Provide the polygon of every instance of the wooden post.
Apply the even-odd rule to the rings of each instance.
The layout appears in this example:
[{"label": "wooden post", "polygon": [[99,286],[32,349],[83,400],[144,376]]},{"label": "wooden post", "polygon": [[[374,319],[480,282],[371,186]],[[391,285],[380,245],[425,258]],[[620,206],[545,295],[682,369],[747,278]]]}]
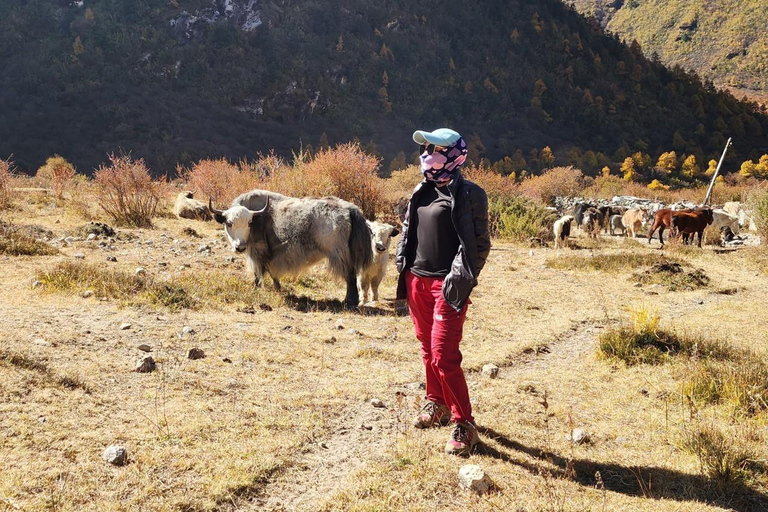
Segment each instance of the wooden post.
[{"label": "wooden post", "polygon": [[714,173],[705,198],[703,204],[704,206],[708,205],[711,199],[711,196],[714,185],[722,164],[728,148],[731,144],[731,138],[729,137],[715,171]]}]

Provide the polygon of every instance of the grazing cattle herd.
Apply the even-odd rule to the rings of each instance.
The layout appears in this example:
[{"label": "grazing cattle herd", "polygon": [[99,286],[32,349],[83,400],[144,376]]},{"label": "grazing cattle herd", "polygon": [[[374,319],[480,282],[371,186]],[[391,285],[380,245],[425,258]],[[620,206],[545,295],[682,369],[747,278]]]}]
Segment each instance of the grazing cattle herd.
[{"label": "grazing cattle herd", "polygon": [[[256,189],[236,197],[227,210],[214,209],[211,199],[207,205],[193,198],[192,192],[184,191],[178,195],[174,208],[177,218],[204,220],[213,219],[224,226],[226,236],[234,252],[245,253],[247,267],[252,274],[255,286],[261,286],[265,274],[269,274],[276,289],[280,289],[280,278],[287,275],[297,275],[322,260],[327,260],[331,274],[344,280],[346,285],[345,307],[354,308],[369,301],[369,290],[374,301],[379,301],[379,286],[384,278],[388,264],[390,240],[399,234],[398,227],[385,223],[366,220],[358,206],[336,197],[312,198],[295,198],[269,191]],[[669,238],[680,238],[686,245],[698,235],[697,245],[701,247],[705,229],[710,225],[719,230],[722,242],[731,242],[743,227],[754,231],[754,224],[739,202],[727,202],[719,209],[701,206],[680,209],[679,204],[664,208],[632,207],[579,201],[553,224],[554,249],[568,248],[573,230],[578,227],[589,237],[597,238],[601,232],[636,238],[646,226],[649,245],[657,230],[660,244],[664,245],[664,231],[669,229]]]}]

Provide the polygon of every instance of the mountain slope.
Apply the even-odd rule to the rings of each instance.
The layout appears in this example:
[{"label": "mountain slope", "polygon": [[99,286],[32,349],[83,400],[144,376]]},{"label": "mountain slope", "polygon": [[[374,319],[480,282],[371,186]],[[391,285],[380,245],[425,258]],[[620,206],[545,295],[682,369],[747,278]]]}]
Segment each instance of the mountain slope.
[{"label": "mountain slope", "polygon": [[519,149],[525,153],[548,144],[560,155],[590,150],[618,157],[631,150],[654,152],[673,149],[704,159],[719,155],[727,135],[738,137],[730,159],[755,158],[767,150],[763,134],[768,132],[768,119],[756,106],[739,102],[678,69],[671,71],[643,56],[639,49],[626,47],[556,0],[488,2],[472,9],[432,1],[412,3],[401,0],[366,1],[146,0],[139,2],[88,0],[71,4],[68,0],[0,0],[0,8],[9,14],[0,19],[0,64],[6,72],[0,78],[0,158],[12,154],[20,166],[34,169],[53,153],[60,153],[86,172],[104,160],[106,152],[124,149],[146,159],[155,172],[171,172],[177,164],[209,156],[250,157],[273,148],[285,155],[303,145],[358,139],[391,159],[398,151],[412,152],[411,130],[449,125],[465,134],[479,154],[494,161]]},{"label": "mountain slope", "polygon": [[765,36],[765,25],[768,20],[768,3],[763,0],[695,0],[691,1],[671,0],[575,0],[576,7],[582,12],[592,15],[608,30],[628,41],[637,40],[647,54],[656,52],[662,61],[670,65],[677,64],[692,70],[722,86],[729,86],[760,91],[768,94],[768,40]]}]

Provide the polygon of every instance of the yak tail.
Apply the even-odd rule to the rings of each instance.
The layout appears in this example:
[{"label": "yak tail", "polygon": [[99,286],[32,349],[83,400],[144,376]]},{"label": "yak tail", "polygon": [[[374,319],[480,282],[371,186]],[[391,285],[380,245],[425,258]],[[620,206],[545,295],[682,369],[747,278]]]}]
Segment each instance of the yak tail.
[{"label": "yak tail", "polygon": [[370,230],[362,213],[356,206],[350,209],[350,222],[351,226],[349,244],[351,263],[355,271],[359,272],[373,263],[373,254]]}]

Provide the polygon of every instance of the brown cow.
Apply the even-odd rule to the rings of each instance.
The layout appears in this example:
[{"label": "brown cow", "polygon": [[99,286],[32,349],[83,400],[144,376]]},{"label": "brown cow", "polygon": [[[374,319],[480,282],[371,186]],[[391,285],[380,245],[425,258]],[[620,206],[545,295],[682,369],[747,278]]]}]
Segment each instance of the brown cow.
[{"label": "brown cow", "polygon": [[672,229],[682,234],[684,243],[687,243],[689,235],[692,243],[694,234],[698,233],[698,247],[701,248],[703,232],[707,226],[713,223],[713,213],[711,209],[707,208],[703,208],[692,211],[674,212],[671,219]]},{"label": "brown cow", "polygon": [[675,236],[671,220],[673,215],[683,212],[690,212],[694,210],[689,209],[678,211],[674,211],[668,208],[659,209],[655,214],[654,221],[648,235],[648,242],[650,245],[654,232],[659,228],[659,239],[662,246],[664,245],[663,238],[663,233],[665,228],[670,228],[670,237]]}]

